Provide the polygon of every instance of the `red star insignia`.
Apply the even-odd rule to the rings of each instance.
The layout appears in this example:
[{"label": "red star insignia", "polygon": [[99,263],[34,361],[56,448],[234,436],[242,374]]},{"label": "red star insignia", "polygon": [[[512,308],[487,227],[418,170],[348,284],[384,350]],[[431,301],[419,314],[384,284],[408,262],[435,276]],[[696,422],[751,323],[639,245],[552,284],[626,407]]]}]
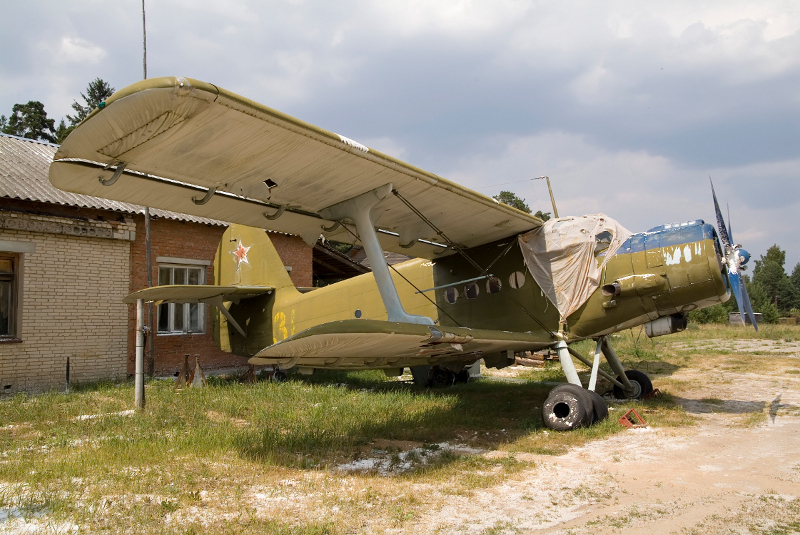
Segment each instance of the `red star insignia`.
[{"label": "red star insignia", "polygon": [[240,267],[243,262],[249,264],[247,257],[248,250],[252,247],[246,247],[239,241],[236,249],[231,253],[236,257],[237,263],[237,268]]}]

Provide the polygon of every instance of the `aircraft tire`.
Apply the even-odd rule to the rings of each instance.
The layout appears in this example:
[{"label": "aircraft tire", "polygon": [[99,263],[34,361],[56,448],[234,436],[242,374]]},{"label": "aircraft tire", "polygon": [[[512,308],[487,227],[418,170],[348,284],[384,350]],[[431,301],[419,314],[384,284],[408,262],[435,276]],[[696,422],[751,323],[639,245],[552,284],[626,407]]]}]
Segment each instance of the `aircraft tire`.
[{"label": "aircraft tire", "polygon": [[575,385],[568,385],[575,388],[558,387],[552,390],[542,406],[542,415],[545,426],[555,431],[570,431],[591,424],[592,404],[591,398],[584,389]]},{"label": "aircraft tire", "polygon": [[[634,385],[634,390],[630,396],[621,388],[615,385],[613,391],[615,398],[620,399],[639,399],[653,391],[652,383],[646,374],[637,370],[626,370],[625,374],[630,381]],[[620,376],[616,380],[621,381]]]},{"label": "aircraft tire", "polygon": [[429,386],[432,388],[443,388],[451,386],[454,384],[455,374],[451,371],[437,366],[432,368],[430,372],[430,377]]},{"label": "aircraft tire", "polygon": [[606,402],[601,395],[596,392],[591,390],[586,390],[592,399],[593,405],[593,415],[592,424],[605,420],[608,416],[608,407]]},{"label": "aircraft tire", "polygon": [[564,383],[553,388],[550,392],[550,394],[562,390],[575,392],[578,395],[584,396],[587,402],[584,406],[586,411],[583,425],[586,426],[593,424],[593,400],[588,391],[580,386],[569,383]]}]

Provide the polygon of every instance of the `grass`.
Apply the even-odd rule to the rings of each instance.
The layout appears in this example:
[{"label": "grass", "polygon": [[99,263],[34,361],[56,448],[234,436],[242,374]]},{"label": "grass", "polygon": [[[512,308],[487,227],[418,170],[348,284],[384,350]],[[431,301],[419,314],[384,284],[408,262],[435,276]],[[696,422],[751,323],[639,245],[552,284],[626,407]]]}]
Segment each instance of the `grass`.
[{"label": "grass", "polygon": [[[535,382],[507,383],[480,381],[441,391],[426,390],[385,378],[381,372],[353,373],[325,373],[280,384],[262,382],[246,386],[216,379],[209,388],[174,391],[170,382],[156,381],[146,385],[147,410],[129,416],[120,412],[132,409],[133,391],[131,383],[87,385],[67,395],[50,392],[33,398],[20,394],[0,403],[0,471],[1,507],[46,514],[48,518],[75,524],[88,531],[123,531],[122,525],[135,525],[143,533],[185,532],[187,524],[176,519],[202,516],[203,509],[216,510],[221,503],[226,515],[209,515],[205,524],[189,524],[195,532],[231,530],[238,533],[339,533],[354,529],[364,517],[356,512],[363,504],[350,490],[340,491],[345,481],[354,488],[370,487],[375,516],[390,527],[413,522],[427,494],[402,491],[420,485],[457,496],[496,484],[532,464],[511,458],[495,459],[444,452],[438,455],[436,443],[464,444],[475,449],[560,453],[572,446],[619,431],[613,426],[600,426],[573,434],[544,434],[539,409],[550,388]],[[411,444],[433,453],[413,469],[387,478],[376,474],[348,475],[335,470],[336,465],[366,456],[378,440],[399,445],[399,452]],[[292,492],[301,492],[303,508],[291,520],[262,505]],[[285,480],[296,480],[295,487],[282,488]]]},{"label": "grass", "polygon": [[[673,336],[650,340],[635,331],[612,336],[612,344],[627,366],[650,374],[663,396],[646,402],[614,402],[610,418],[598,425],[570,433],[549,432],[543,427],[540,409],[553,381],[565,381],[558,363],[521,373],[515,382],[477,381],[439,391],[421,389],[374,372],[323,372],[278,384],[264,382],[245,385],[213,377],[208,388],[173,391],[171,382],[155,381],[146,385],[147,410],[128,415],[133,403],[133,385],[128,382],[78,386],[68,395],[52,392],[32,397],[19,394],[0,402],[0,511],[51,525],[50,531],[69,531],[73,525],[90,532],[185,533],[282,533],[333,534],[407,527],[418,521],[422,510],[451,496],[469,496],[477,490],[493,487],[540,462],[529,455],[559,455],[585,443],[623,431],[616,420],[629,408],[636,408],[651,426],[662,427],[693,425],[696,417],[679,406],[680,395],[698,385],[673,377],[680,369],[708,370],[710,382],[719,368],[736,373],[772,373],[767,362],[787,368],[774,374],[789,380],[797,359],[772,355],[726,354],[704,349],[709,339],[726,341],[751,332],[735,328],[705,326]],[[336,466],[376,456],[377,451],[396,466],[406,463],[412,468],[388,472],[345,473]],[[764,326],[758,335],[771,339],[800,339],[798,327]],[[739,415],[742,425],[761,425],[768,418],[765,404]],[[459,453],[437,445],[447,443],[496,453],[491,456]],[[724,407],[727,400],[709,396],[699,400],[714,409]],[[577,350],[587,355],[595,344],[582,341]],[[588,368],[579,365],[579,373],[587,380]],[[793,409],[775,406],[785,415]]]}]

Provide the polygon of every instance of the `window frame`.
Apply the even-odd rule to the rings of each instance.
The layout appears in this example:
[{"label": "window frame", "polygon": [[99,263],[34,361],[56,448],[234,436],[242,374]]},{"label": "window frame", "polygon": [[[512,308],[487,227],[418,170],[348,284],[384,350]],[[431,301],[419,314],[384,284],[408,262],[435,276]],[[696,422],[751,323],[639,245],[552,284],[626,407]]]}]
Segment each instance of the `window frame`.
[{"label": "window frame", "polygon": [[0,274],[0,281],[6,280],[11,282],[8,309],[9,325],[7,334],[0,333],[0,342],[20,342],[21,310],[21,275],[22,257],[21,253],[2,250],[0,253],[0,259],[6,259],[11,260],[12,266],[12,272],[9,274]]},{"label": "window frame", "polygon": [[[202,303],[163,303],[158,306],[156,317],[156,335],[161,336],[188,335],[206,334],[206,306]],[[190,277],[189,272],[194,271],[198,273],[196,285],[204,285],[207,277],[207,269],[205,265],[199,265],[197,261],[187,260],[183,263],[159,262],[157,266],[158,272],[158,285],[174,285],[176,270],[184,270],[184,280],[177,284],[189,284]],[[196,307],[198,317],[196,321],[198,329],[193,329],[191,316],[193,307]],[[162,270],[169,270],[169,281],[162,281]],[[166,329],[162,330],[162,314],[167,311]],[[181,318],[178,322],[176,328],[176,318]]]}]

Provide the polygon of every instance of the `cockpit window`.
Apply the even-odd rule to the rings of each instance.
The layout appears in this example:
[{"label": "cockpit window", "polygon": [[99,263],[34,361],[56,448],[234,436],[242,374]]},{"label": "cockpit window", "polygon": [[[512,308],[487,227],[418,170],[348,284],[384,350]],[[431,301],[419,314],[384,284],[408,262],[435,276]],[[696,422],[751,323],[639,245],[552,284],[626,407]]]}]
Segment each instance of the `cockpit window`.
[{"label": "cockpit window", "polygon": [[605,253],[613,239],[612,233],[608,231],[604,231],[596,235],[596,245],[594,251],[595,257],[604,257]]}]

